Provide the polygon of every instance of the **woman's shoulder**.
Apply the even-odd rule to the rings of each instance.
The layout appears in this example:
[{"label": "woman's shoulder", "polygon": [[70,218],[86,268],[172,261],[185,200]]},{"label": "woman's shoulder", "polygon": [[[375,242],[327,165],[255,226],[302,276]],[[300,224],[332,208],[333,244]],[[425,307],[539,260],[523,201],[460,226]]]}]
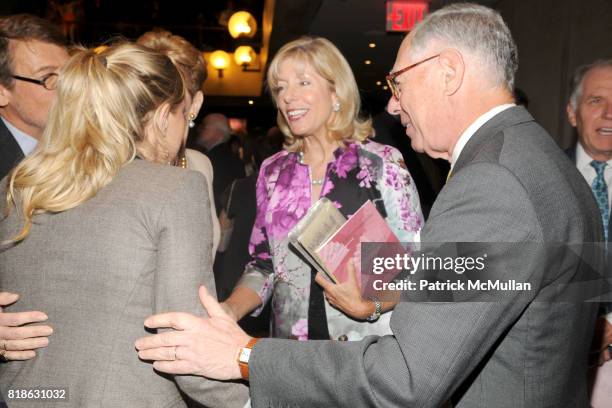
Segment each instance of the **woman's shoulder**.
[{"label": "woman's shoulder", "polygon": [[360,149],[366,153],[364,154],[372,155],[381,159],[381,164],[388,166],[398,166],[405,168],[404,160],[402,155],[398,149],[392,146],[384,144],[379,143],[368,139],[368,140],[360,144]]},{"label": "woman's shoulder", "polygon": [[376,142],[370,139],[360,144],[361,149],[381,157],[386,160],[389,159],[393,159],[402,158],[401,154],[398,149],[392,146]]},{"label": "woman's shoulder", "polygon": [[130,194],[137,194],[143,196],[162,196],[182,190],[204,188],[205,184],[205,178],[203,174],[197,171],[192,171],[177,167],[137,159],[123,167],[111,184],[119,188],[130,192]]},{"label": "woman's shoulder", "polygon": [[285,150],[281,150],[264,160],[260,168],[260,174],[267,174],[276,170],[280,168],[289,160],[291,160],[293,153],[289,152]]}]

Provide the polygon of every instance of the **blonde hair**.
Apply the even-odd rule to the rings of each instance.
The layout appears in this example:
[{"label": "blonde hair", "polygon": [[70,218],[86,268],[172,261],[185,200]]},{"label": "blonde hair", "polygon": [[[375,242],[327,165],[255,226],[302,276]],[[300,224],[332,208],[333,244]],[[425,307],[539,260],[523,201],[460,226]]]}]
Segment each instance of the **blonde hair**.
[{"label": "blonde hair", "polygon": [[207,76],[206,63],[204,59],[203,54],[184,38],[165,30],[158,29],[144,33],[138,38],[137,43],[168,56],[177,67],[183,78],[186,87],[192,97],[199,91],[201,91]]},{"label": "blonde hair", "polygon": [[[370,118],[363,118],[359,116],[361,107],[360,96],[353,73],[348,63],[341,53],[329,40],[318,37],[302,37],[284,45],[277,53],[271,62],[267,75],[267,83],[274,102],[278,106],[276,89],[278,85],[280,64],[289,59],[307,63],[323,78],[327,81],[332,91],[336,94],[340,107],[339,111],[335,112],[327,126],[329,134],[338,141],[354,141],[361,142],[372,135],[372,124]],[[302,147],[303,139],[292,134],[288,125],[282,113],[278,112],[277,119],[278,125],[285,137],[284,148],[289,151],[299,151]]]},{"label": "blonde hair", "polygon": [[94,196],[98,190],[107,185],[124,165],[132,160],[137,152],[148,158],[155,156],[156,147],[145,141],[144,130],[160,106],[166,103],[173,109],[183,101],[185,92],[181,78],[174,65],[167,57],[136,44],[124,43],[111,46],[97,54],[92,50],[80,49],[75,52],[61,72],[55,101],[50,110],[48,121],[39,146],[12,171],[8,180],[7,213],[14,206],[24,218],[24,224],[20,232],[13,238],[13,243],[23,240],[31,231],[33,215],[49,212],[61,212],[78,206]]}]

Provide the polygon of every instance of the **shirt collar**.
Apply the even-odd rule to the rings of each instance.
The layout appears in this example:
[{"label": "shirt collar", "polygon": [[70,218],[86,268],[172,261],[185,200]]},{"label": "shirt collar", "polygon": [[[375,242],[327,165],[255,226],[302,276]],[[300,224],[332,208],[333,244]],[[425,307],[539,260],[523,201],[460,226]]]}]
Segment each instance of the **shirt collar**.
[{"label": "shirt collar", "polygon": [[451,158],[451,171],[460,154],[473,135],[488,121],[498,114],[517,105],[513,103],[508,104],[504,104],[496,106],[476,119],[462,134],[455,145]]},{"label": "shirt collar", "polygon": [[[576,146],[576,167],[581,170],[592,168],[590,164],[594,159],[588,155],[584,148],[579,141]],[[612,159],[607,160],[608,168],[612,168]]]},{"label": "shirt collar", "polygon": [[7,128],[12,135],[15,139],[20,147],[24,155],[29,155],[36,146],[38,142],[35,138],[18,129],[14,126],[7,120],[3,117],[0,117]]}]

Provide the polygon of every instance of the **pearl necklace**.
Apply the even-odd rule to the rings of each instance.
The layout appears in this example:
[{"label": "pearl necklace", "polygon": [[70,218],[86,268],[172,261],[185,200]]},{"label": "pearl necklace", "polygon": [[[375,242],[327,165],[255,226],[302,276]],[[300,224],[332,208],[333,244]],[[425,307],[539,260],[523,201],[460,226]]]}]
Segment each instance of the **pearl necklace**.
[{"label": "pearl necklace", "polygon": [[314,185],[323,185],[323,184],[325,180],[324,178],[322,179],[315,179],[311,180],[311,184]]},{"label": "pearl necklace", "polygon": [[[320,179],[312,179],[310,183],[312,184],[310,185],[322,186],[325,180],[325,177],[324,177]],[[299,153],[298,151],[298,160],[300,164],[305,164],[303,160],[304,154],[301,150]]]}]

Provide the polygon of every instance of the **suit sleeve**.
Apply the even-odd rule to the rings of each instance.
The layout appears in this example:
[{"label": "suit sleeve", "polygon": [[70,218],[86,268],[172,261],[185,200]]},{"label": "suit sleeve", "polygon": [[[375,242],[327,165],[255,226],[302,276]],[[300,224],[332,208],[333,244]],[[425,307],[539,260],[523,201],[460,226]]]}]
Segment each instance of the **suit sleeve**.
[{"label": "suit sleeve", "polygon": [[[212,268],[212,230],[209,195],[206,189],[206,183],[202,174],[194,172],[185,172],[185,176],[174,191],[167,195],[167,200],[160,213],[158,229],[157,264],[155,283],[155,312],[183,311],[200,315],[207,315],[200,303],[197,290],[200,285],[205,285],[209,292],[216,293]],[[193,399],[207,406],[233,406],[242,407],[248,397],[248,390],[243,384],[214,381],[191,376],[175,376],[175,380],[179,388]]]},{"label": "suit sleeve", "polygon": [[[408,301],[405,291],[391,318],[392,336],[368,337],[359,342],[308,341],[300,342],[272,339],[263,339],[257,343],[251,356],[250,369],[251,398],[254,406],[263,406],[358,407],[438,407],[446,401],[521,314],[538,291],[543,272],[537,267],[539,254],[522,251],[519,244],[516,252],[505,254],[508,269],[514,279],[533,282],[533,290],[510,292],[505,302],[426,303]],[[457,173],[440,194],[421,236],[425,242],[513,242],[542,241],[542,234],[535,213],[523,187],[514,176],[501,166],[483,163],[472,165]]]}]

